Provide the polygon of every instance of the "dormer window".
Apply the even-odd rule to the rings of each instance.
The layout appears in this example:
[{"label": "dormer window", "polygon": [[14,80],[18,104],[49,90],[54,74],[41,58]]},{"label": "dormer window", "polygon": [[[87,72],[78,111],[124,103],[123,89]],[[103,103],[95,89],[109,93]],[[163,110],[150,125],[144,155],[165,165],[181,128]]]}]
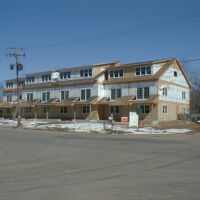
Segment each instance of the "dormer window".
[{"label": "dormer window", "polygon": [[25,85],[25,81],[20,81],[19,84],[19,86],[23,87]]},{"label": "dormer window", "polygon": [[6,87],[9,88],[13,88],[13,82],[8,82],[7,84],[6,82]]},{"label": "dormer window", "polygon": [[71,76],[71,72],[60,72],[60,78],[61,80],[65,79],[69,79]]},{"label": "dormer window", "polygon": [[7,102],[11,102],[12,100],[12,96],[7,96]]},{"label": "dormer window", "polygon": [[136,67],[136,71],[135,72],[136,76],[151,75],[152,73],[152,67],[150,66],[145,66],[143,67]]},{"label": "dormer window", "polygon": [[162,94],[163,96],[167,96],[168,92],[167,88],[165,87],[163,88],[162,89]]},{"label": "dormer window", "polygon": [[80,77],[92,77],[92,69],[83,69],[85,70],[80,70]]},{"label": "dormer window", "polygon": [[35,79],[34,75],[33,77],[26,77],[26,83],[34,83]]},{"label": "dormer window", "polygon": [[42,82],[51,81],[51,74],[44,74],[46,75],[42,75]]},{"label": "dormer window", "polygon": [[120,70],[110,70],[109,72],[110,78],[118,78],[123,77],[123,69],[118,69]]}]

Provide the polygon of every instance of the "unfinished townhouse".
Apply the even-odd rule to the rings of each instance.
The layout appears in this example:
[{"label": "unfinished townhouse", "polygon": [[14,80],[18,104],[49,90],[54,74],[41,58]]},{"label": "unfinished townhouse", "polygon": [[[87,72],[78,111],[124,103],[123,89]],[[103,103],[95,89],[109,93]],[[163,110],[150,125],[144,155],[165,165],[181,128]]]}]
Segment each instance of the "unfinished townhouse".
[{"label": "unfinished townhouse", "polygon": [[[50,71],[28,74],[19,80],[20,104],[20,115],[24,118],[42,118],[71,120],[74,119],[100,120],[106,120],[112,115],[115,121],[120,121],[122,117],[128,117],[130,112],[138,112],[140,120],[176,120],[179,114],[189,113],[189,96],[190,84],[186,76],[180,63],[177,59],[168,59],[164,60],[160,60],[136,63],[126,64],[119,62],[108,63],[61,69]],[[17,116],[17,87],[16,80],[6,80],[6,88],[3,92],[3,102],[0,103],[0,117],[7,118],[11,118]]]}]

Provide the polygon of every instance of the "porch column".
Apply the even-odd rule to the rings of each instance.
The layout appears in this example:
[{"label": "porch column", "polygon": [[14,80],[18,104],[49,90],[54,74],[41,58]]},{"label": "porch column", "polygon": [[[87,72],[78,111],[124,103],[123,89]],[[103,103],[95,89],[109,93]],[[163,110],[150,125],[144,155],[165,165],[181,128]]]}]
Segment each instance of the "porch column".
[{"label": "porch column", "polygon": [[90,111],[89,116],[89,120],[91,120],[92,107],[90,103],[89,107],[90,105]]},{"label": "porch column", "polygon": [[46,112],[47,110],[46,115],[46,119],[49,119],[49,107],[45,107],[47,108]]},{"label": "porch column", "polygon": [[37,120],[37,107],[35,105],[34,108],[35,120]]},{"label": "porch column", "polygon": [[76,120],[76,109],[75,104],[72,104],[73,108],[74,120],[75,122]]}]

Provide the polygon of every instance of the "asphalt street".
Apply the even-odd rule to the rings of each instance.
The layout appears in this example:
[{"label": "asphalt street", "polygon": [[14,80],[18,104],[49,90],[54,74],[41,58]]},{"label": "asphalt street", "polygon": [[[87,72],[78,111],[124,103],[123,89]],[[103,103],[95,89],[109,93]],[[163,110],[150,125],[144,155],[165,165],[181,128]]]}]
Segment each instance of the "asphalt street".
[{"label": "asphalt street", "polygon": [[0,200],[127,200],[177,200],[200,200],[200,133],[190,134],[158,135],[138,135],[134,136],[112,135],[89,135],[60,132],[4,128],[0,128]]}]

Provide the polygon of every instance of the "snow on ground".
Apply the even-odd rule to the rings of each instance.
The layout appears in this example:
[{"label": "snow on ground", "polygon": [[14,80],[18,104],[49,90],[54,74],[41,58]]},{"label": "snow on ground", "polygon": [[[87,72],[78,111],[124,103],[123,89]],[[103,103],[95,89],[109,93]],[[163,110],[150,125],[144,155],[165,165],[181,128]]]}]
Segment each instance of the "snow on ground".
[{"label": "snow on ground", "polygon": [[[158,129],[155,129],[151,127],[139,128],[140,129],[134,128],[129,128],[124,126],[107,124],[95,123],[82,123],[84,122],[78,123],[69,123],[65,124],[61,123],[59,124],[48,123],[44,121],[22,121],[23,127],[26,128],[30,128],[51,129],[58,129],[69,130],[77,132],[88,133],[108,133],[108,132],[117,134],[124,133],[131,134],[129,135],[136,134],[165,134],[180,133],[184,133],[192,131],[188,129],[166,129],[162,130]],[[17,125],[17,121],[9,120],[0,120],[0,127],[3,126],[13,127]]]},{"label": "snow on ground", "polygon": [[27,128],[32,128],[37,127],[43,129],[53,128],[62,129],[66,129],[71,130],[77,132],[84,132],[88,133],[92,132],[101,133],[105,133],[109,131],[113,131],[113,133],[120,133],[139,134],[163,134],[180,133],[184,133],[192,131],[188,129],[164,129],[166,130],[155,129],[151,127],[139,128],[140,129],[134,128],[129,128],[124,126],[116,125],[112,126],[111,124],[91,123],[77,123],[57,124],[40,124],[39,126],[37,122],[30,122],[23,125]]},{"label": "snow on ground", "polygon": [[0,120],[0,127],[16,127],[17,125],[17,121],[11,120]]}]

